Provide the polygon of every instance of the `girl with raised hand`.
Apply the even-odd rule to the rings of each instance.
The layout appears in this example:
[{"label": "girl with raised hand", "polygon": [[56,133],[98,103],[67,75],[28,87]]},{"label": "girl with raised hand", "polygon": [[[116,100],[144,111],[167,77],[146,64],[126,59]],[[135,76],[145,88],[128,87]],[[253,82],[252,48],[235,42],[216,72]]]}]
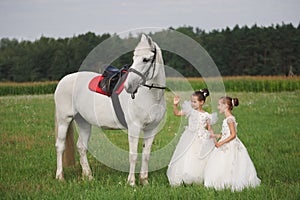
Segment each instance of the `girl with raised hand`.
[{"label": "girl with raised hand", "polygon": [[177,186],[181,184],[203,183],[204,173],[204,169],[206,165],[207,159],[210,153],[214,148],[214,142],[211,136],[211,116],[210,114],[204,111],[202,107],[204,104],[207,96],[209,96],[209,92],[207,89],[196,91],[191,95],[191,101],[185,101],[182,106],[182,110],[178,110],[178,105],[181,99],[177,96],[174,97],[174,116],[180,116],[184,115],[188,117],[188,125],[182,135],[178,143],[174,152],[167,171],[168,180],[172,186]]}]

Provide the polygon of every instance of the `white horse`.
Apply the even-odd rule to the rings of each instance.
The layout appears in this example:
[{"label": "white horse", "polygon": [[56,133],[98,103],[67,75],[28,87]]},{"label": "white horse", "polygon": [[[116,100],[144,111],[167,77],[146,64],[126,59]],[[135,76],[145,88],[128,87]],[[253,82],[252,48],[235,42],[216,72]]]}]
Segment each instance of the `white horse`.
[{"label": "white horse", "polygon": [[[119,96],[121,106],[123,109],[128,128],[129,154],[130,169],[129,170],[128,183],[135,186],[135,168],[138,155],[138,141],[141,132],[144,132],[142,156],[142,163],[140,173],[140,180],[141,184],[148,184],[148,164],[153,140],[158,130],[158,126],[164,116],[166,110],[166,106],[164,94],[164,88],[166,81],[161,49],[149,36],[143,35],[141,39],[134,51],[133,63],[129,70],[127,78],[124,85],[126,92],[123,90]],[[90,80],[99,74],[92,72],[77,72],[66,76],[59,82],[54,95],[56,112],[56,139],[57,165],[56,178],[59,180],[64,180],[63,173],[63,152],[64,154],[64,167],[70,159],[74,165],[74,153],[67,148],[74,149],[73,130],[71,124],[74,119],[79,128],[79,135],[77,145],[78,151],[80,155],[80,163],[82,167],[82,173],[83,177],[93,178],[86,153],[92,125],[114,129],[119,129],[123,127],[116,119],[116,115],[112,105],[111,98],[101,94],[95,93],[89,90],[88,85]]]}]

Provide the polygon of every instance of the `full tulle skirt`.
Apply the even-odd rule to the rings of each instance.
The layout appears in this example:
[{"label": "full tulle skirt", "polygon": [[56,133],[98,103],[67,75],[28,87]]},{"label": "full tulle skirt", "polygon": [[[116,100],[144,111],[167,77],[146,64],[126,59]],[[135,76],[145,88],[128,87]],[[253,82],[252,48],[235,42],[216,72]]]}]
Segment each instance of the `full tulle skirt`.
[{"label": "full tulle skirt", "polygon": [[[183,183],[190,184],[194,183],[199,184],[203,183],[204,177],[204,171],[209,155],[214,149],[214,144],[213,140],[208,137],[204,138],[187,130],[186,130],[181,137],[170,162],[167,172],[167,175],[170,185],[177,186]],[[201,135],[209,135],[209,133]]]},{"label": "full tulle skirt", "polygon": [[261,181],[258,177],[253,163],[245,147],[241,141],[237,137],[236,139],[218,148],[215,148],[210,155],[205,168],[204,179],[204,185],[207,187],[212,187],[218,190],[226,189],[230,189],[233,191],[240,191],[247,187],[255,187],[259,185]]}]

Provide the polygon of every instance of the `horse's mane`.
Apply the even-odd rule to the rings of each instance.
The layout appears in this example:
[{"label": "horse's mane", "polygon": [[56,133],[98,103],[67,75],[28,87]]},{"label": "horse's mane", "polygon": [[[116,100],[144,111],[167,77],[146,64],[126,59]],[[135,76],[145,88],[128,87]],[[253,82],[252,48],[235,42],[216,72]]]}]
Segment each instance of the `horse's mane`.
[{"label": "horse's mane", "polygon": [[159,46],[154,42],[153,43],[155,46],[157,53],[156,62],[162,65],[164,65],[163,57],[162,56],[162,52]]}]

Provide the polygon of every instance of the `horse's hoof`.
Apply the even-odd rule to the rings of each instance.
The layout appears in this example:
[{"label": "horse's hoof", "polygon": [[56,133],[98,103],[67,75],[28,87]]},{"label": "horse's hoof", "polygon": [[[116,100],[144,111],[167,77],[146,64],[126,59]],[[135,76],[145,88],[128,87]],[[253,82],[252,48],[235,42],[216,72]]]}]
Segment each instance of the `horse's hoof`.
[{"label": "horse's hoof", "polygon": [[135,181],[131,181],[133,180],[129,181],[129,179],[127,183],[131,186],[134,187],[135,185]]},{"label": "horse's hoof", "polygon": [[135,182],[136,178],[135,180],[135,174],[129,174],[127,179],[127,183],[131,186],[135,186]]},{"label": "horse's hoof", "polygon": [[145,186],[149,185],[148,178],[140,178],[140,181],[141,185]]},{"label": "horse's hoof", "polygon": [[92,175],[88,175],[87,177],[89,181],[95,180],[94,179],[94,177]]},{"label": "horse's hoof", "polygon": [[56,175],[56,179],[59,181],[64,182],[65,180],[63,174],[62,173],[58,175]]},{"label": "horse's hoof", "polygon": [[94,178],[91,174],[89,175],[84,175],[83,173],[82,178],[83,180],[87,180],[90,181],[94,180]]}]

